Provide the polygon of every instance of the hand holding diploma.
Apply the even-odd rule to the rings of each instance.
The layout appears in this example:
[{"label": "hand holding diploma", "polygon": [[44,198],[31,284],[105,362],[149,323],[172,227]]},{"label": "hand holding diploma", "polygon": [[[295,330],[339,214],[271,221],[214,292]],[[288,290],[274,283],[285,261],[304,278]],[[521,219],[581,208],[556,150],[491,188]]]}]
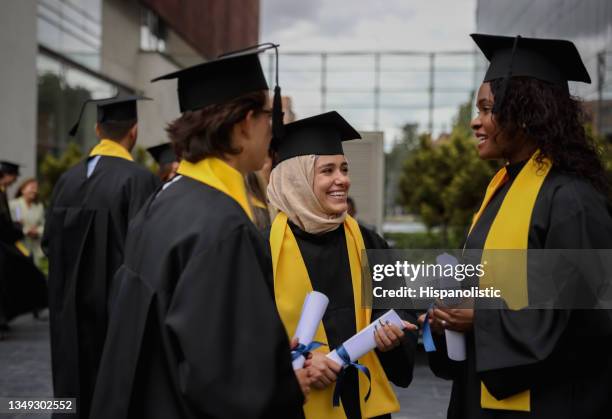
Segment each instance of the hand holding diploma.
[{"label": "hand holding diploma", "polygon": [[[357,360],[372,350],[378,347],[377,339],[380,339],[381,347],[388,351],[399,344],[399,338],[396,333],[396,329],[400,331],[406,327],[415,330],[416,326],[403,321],[394,310],[389,310],[376,320],[327,355],[327,357],[342,367],[334,393],[333,400],[333,405],[338,407],[339,403],[343,373],[346,368],[351,367],[356,368],[370,379],[370,372],[366,367],[357,363]],[[394,340],[391,341],[390,334],[394,335]],[[365,400],[369,398],[369,389]],[[377,333],[380,325],[381,333]],[[392,324],[395,328],[391,328]]]},{"label": "hand holding diploma", "polygon": [[341,366],[329,358],[322,352],[312,352],[303,367],[308,370],[309,375],[312,381],[312,386],[317,389],[322,389],[334,383],[337,379],[337,377],[341,370]]},{"label": "hand holding diploma", "polygon": [[313,339],[320,324],[326,309],[329,302],[328,297],[321,293],[316,291],[311,291],[306,297],[303,304],[301,313],[294,337],[299,343],[292,353],[293,357],[292,363],[294,370],[302,368],[304,364],[305,358],[303,354],[310,352],[320,346],[320,344],[313,345]]},{"label": "hand holding diploma", "polygon": [[[402,320],[394,310],[389,310],[376,320],[345,342],[338,348],[327,355],[330,359],[343,366],[358,359],[370,351],[378,347],[377,338],[381,340],[382,346],[385,350],[389,350],[398,339],[395,331],[398,330],[403,334],[401,330],[408,327],[412,330],[416,330],[416,326]],[[392,342],[390,337],[391,331],[395,336]],[[380,327],[382,333],[376,333]],[[350,359],[347,362],[345,352]],[[390,327],[395,325],[395,330]],[[385,337],[380,337],[383,332]],[[385,342],[389,342],[388,346]]]},{"label": "hand holding diploma", "polygon": [[[386,352],[396,348],[401,344],[401,340],[405,334],[403,330],[398,326],[387,321],[387,323],[382,323],[382,321],[378,320],[378,325],[375,324],[375,329],[374,336],[376,344],[376,348],[381,352]],[[403,328],[414,331],[418,329],[418,327],[406,321],[402,321]]]},{"label": "hand holding diploma", "polygon": [[[310,386],[313,381],[307,369],[301,368],[294,371],[297,379],[305,399],[306,400],[308,395],[310,391]],[[296,348],[299,343],[297,338],[293,338],[290,343],[290,349],[292,350]]]}]

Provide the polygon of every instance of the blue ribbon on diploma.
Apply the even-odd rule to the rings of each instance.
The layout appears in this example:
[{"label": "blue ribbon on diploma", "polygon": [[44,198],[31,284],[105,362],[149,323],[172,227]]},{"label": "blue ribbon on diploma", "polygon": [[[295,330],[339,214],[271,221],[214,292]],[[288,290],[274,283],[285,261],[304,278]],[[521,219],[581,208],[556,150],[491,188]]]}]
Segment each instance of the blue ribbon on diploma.
[{"label": "blue ribbon on diploma", "polygon": [[356,362],[352,362],[348,353],[342,345],[336,349],[336,353],[344,363],[341,371],[338,376],[336,384],[333,395],[333,406],[335,407],[339,406],[341,390],[343,383],[343,379],[346,371],[349,367],[353,367],[365,374],[368,379],[369,383],[368,391],[365,397],[366,402],[369,399],[371,390],[371,380],[370,373],[367,367],[361,365]]},{"label": "blue ribbon on diploma", "polygon": [[434,305],[432,304],[427,311],[424,321],[423,325],[422,334],[424,347],[426,352],[436,352],[436,347],[433,338],[429,322],[429,316],[430,310],[434,309]]},{"label": "blue ribbon on diploma", "polygon": [[302,344],[298,343],[297,347],[291,351],[292,362],[301,356],[307,357],[308,353],[313,351],[322,346],[326,346],[323,342],[313,341],[307,345]]}]

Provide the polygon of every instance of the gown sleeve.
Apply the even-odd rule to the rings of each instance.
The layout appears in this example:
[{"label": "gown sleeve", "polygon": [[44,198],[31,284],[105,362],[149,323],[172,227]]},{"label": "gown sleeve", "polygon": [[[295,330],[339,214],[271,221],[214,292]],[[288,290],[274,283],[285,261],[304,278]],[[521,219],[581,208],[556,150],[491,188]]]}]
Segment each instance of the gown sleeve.
[{"label": "gown sleeve", "polygon": [[289,342],[276,309],[271,291],[265,277],[271,274],[271,265],[264,247],[259,245],[255,230],[242,226],[227,234],[225,238],[191,259],[178,281],[165,322],[177,342],[179,379],[179,384],[184,396],[199,415],[207,417],[232,418],[238,417],[245,418],[266,417],[274,412],[278,417],[301,417],[303,398],[291,365]]}]

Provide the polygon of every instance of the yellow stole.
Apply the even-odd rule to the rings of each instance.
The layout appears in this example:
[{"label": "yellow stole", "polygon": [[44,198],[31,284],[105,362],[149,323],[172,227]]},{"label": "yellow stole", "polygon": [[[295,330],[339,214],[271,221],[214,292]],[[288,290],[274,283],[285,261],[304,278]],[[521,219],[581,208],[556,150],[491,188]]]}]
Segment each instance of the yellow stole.
[{"label": "yellow stole", "polygon": [[222,160],[214,157],[209,157],[194,163],[183,160],[181,161],[177,170],[177,174],[189,177],[201,182],[222,192],[234,199],[242,208],[252,221],[253,217],[247,193],[243,175],[238,171]]},{"label": "yellow stole", "polygon": [[128,150],[118,143],[112,140],[106,139],[102,139],[90,152],[89,156],[94,156],[98,155],[103,156],[108,156],[121,158],[126,160],[133,161],[133,157],[131,155]]},{"label": "yellow stole", "polygon": [[[270,240],[273,263],[275,300],[281,318],[289,336],[293,336],[298,323],[302,304],[307,294],[313,290],[307,270],[295,238],[287,222],[287,215],[279,211],[271,227]],[[363,374],[358,374],[360,407],[364,417],[373,417],[399,411],[399,403],[376,354],[372,351],[358,361],[367,367],[371,374],[371,395],[367,402],[364,401],[368,388],[368,381]],[[361,270],[362,252],[365,247],[358,224],[353,218],[347,215],[344,225],[353,289],[357,330],[362,330],[370,323],[371,309],[362,308]],[[346,419],[344,408],[333,408],[332,397],[334,389],[333,385],[323,390],[312,389],[307,402],[304,406],[306,419]],[[328,343],[324,328],[321,322],[314,339],[323,343]]]},{"label": "yellow stole", "polygon": [[[481,282],[481,286],[492,286],[500,290],[509,308],[515,310],[528,306],[527,260],[528,236],[532,213],[539,191],[552,166],[548,160],[543,167],[539,169],[535,159],[539,153],[538,150],[524,166],[508,191],[487,235],[481,260],[487,262],[487,268]],[[530,391],[528,390],[499,401],[491,395],[485,385],[481,381],[481,408],[530,412]],[[474,217],[470,231],[472,230],[496,191],[509,179],[505,166],[493,178],[488,186],[482,205]],[[509,251],[499,252],[500,249]]]}]

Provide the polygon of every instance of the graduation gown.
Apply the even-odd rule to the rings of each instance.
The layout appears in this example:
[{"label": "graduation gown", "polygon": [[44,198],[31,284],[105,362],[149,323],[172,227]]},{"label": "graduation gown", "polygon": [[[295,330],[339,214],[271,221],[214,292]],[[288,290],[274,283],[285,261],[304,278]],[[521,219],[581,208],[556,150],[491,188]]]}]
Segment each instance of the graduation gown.
[{"label": "graduation gown", "polygon": [[87,158],[63,174],[54,189],[46,220],[43,247],[49,258],[49,296],[52,366],[55,397],[78,397],[79,417],[87,417],[108,321],[108,304],[115,285],[112,280],[123,259],[123,253],[128,224],[158,184],[157,178],[146,169],[131,161],[119,157],[101,156],[91,176],[87,177]]},{"label": "graduation gown", "polygon": [[117,275],[122,284],[112,315],[93,402],[91,419],[149,418],[289,418],[302,417],[303,397],[291,365],[289,342],[274,303],[271,260],[267,244],[240,205],[225,193],[189,177],[177,176],[157,197],[153,197],[131,225],[127,244],[125,261]]},{"label": "graduation gown", "polygon": [[[356,333],[354,297],[344,228],[339,228],[327,233],[316,235],[305,232],[292,223],[288,222],[296,240],[310,278],[313,290],[321,292],[329,297],[329,304],[323,318],[323,324],[330,348],[336,348]],[[388,352],[375,351],[389,380],[400,387],[407,387],[412,381],[415,354],[417,339],[415,333],[407,332],[400,346]],[[341,396],[342,405],[348,419],[362,418],[360,408],[357,371],[353,367],[346,370]],[[388,249],[388,245],[380,236],[360,225],[360,229],[366,249]],[[408,310],[396,310],[401,318],[416,325],[416,314]],[[371,320],[373,321],[382,315],[387,310],[372,310]],[[378,418],[386,418],[392,415],[383,415]]]},{"label": "graduation gown", "polygon": [[[448,412],[449,419],[510,418],[607,418],[612,410],[612,326],[607,310],[476,310],[474,314],[473,330],[466,334],[467,359],[462,362],[450,361],[446,355],[445,338],[433,334],[438,351],[429,353],[430,367],[437,376],[454,380]],[[559,172],[553,167],[543,183],[535,202],[528,231],[528,249],[612,249],[612,220],[604,198],[587,182],[576,177]],[[483,249],[488,233],[506,195],[524,164],[508,166],[509,181],[498,190],[485,209],[466,241],[466,249]],[[481,409],[481,380],[494,398],[503,399],[529,389],[531,407],[529,412]]]}]

